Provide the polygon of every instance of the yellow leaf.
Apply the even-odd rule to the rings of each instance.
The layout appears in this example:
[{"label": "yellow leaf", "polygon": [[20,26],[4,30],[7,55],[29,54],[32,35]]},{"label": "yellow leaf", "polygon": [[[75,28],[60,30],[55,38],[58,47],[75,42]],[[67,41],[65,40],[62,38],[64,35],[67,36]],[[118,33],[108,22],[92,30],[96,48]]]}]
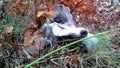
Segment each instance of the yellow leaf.
[{"label": "yellow leaf", "polygon": [[47,11],[40,11],[37,13],[37,17],[39,17],[45,13]]}]

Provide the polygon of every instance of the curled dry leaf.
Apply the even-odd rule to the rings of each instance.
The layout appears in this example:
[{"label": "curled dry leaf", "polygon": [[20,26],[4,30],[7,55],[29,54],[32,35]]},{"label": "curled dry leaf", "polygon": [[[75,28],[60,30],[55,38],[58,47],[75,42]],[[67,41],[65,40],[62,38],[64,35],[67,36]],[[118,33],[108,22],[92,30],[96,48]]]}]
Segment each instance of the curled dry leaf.
[{"label": "curled dry leaf", "polygon": [[31,46],[36,39],[40,38],[41,33],[41,29],[37,29],[37,27],[36,23],[33,22],[31,23],[26,27],[28,27],[24,34],[24,46],[25,48]]},{"label": "curled dry leaf", "polygon": [[39,40],[35,41],[34,45],[30,45],[32,46],[26,48],[26,51],[30,53],[32,55],[38,54],[40,50],[43,50],[45,46],[46,42],[46,39],[41,39],[43,40]]},{"label": "curled dry leaf", "polygon": [[46,15],[49,19],[52,15],[53,17],[54,11],[52,8],[51,10],[47,11],[40,11],[37,13],[37,17],[39,17],[43,15],[43,14],[47,14]]},{"label": "curled dry leaf", "polygon": [[24,47],[27,47],[32,44],[33,40],[31,42],[32,37],[32,34],[33,30],[26,30],[24,34]]},{"label": "curled dry leaf", "polygon": [[7,35],[5,34],[11,33],[13,29],[13,25],[11,24],[9,24],[4,27],[3,36]]},{"label": "curled dry leaf", "polygon": [[39,17],[45,13],[47,11],[40,11],[37,13],[37,17]]},{"label": "curled dry leaf", "polygon": [[24,47],[32,46],[30,45],[34,43],[33,42],[37,39],[40,38],[40,31],[38,30],[34,32],[34,30],[27,30],[24,35]]}]

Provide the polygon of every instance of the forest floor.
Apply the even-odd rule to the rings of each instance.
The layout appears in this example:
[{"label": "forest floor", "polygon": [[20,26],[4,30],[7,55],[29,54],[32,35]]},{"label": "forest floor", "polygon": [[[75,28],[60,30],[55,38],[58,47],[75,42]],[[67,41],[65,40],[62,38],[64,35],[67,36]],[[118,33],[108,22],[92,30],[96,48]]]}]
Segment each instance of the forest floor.
[{"label": "forest floor", "polygon": [[[120,3],[114,2],[118,0],[114,0],[113,2],[111,2],[103,0],[96,1],[98,0],[90,0],[92,1],[86,0],[23,0],[2,0],[4,1],[0,1],[0,68],[23,68],[27,65],[28,67],[25,68],[119,68],[120,66]],[[70,8],[71,13],[73,16],[74,24],[78,27],[83,27],[89,29],[90,33],[97,35],[94,37],[99,38],[99,42],[98,44],[99,48],[93,50],[92,54],[88,53],[85,53],[84,50],[85,49],[84,45],[78,43],[73,46],[68,47],[64,47],[64,48],[59,50],[55,53],[50,53],[53,52],[53,51],[62,47],[64,42],[65,43],[69,45],[70,44],[63,41],[62,40],[63,43],[59,44],[57,44],[58,40],[56,43],[48,43],[51,45],[46,44],[47,40],[40,40],[42,33],[42,29],[41,28],[45,22],[46,18],[50,18],[54,11],[51,9],[57,4],[62,4]],[[48,55],[47,57],[43,57],[47,54]],[[40,61],[36,61],[34,60],[38,60],[41,59]],[[100,34],[98,35],[95,34]]]}]

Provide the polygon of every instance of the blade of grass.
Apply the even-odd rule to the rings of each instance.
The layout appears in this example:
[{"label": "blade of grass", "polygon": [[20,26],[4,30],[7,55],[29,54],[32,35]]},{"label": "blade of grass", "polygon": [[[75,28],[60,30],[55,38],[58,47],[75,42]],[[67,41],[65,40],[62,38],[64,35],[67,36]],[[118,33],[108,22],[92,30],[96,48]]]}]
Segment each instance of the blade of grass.
[{"label": "blade of grass", "polygon": [[55,50],[44,55],[34,61],[29,64],[25,66],[25,68],[29,68],[36,63],[46,58],[59,51],[63,49],[73,45],[87,39],[98,36],[102,35],[107,34],[110,32],[118,30],[120,30],[120,28],[116,29],[115,29],[107,31],[100,33],[96,34],[93,36],[84,38],[73,42],[69,44],[63,46]]}]

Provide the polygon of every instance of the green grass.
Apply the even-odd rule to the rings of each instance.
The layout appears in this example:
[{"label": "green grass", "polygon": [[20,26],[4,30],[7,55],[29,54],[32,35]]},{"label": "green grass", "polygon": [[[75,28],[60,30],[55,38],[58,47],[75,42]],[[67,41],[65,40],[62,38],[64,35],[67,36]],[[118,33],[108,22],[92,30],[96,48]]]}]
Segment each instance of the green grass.
[{"label": "green grass", "polygon": [[[86,38],[81,39],[73,42],[69,44],[63,46],[55,50],[53,50],[53,51],[46,54],[37,59],[29,64],[25,66],[25,68],[29,68],[30,67],[36,63],[41,61],[46,58],[49,57],[59,51],[66,48],[78,43],[82,41],[93,37],[97,37],[98,36],[107,34],[111,32],[112,31],[113,31],[112,29],[111,31],[107,31],[100,33],[97,34],[93,36]],[[99,44],[101,48],[98,52],[94,53],[94,56],[93,54],[94,57],[91,57],[94,58],[95,58],[97,54],[109,54],[110,51],[104,44],[102,40]],[[116,30],[116,29],[115,28],[115,30]],[[118,29],[117,28],[117,30],[118,30]],[[90,58],[90,59],[91,59],[91,58]]]},{"label": "green grass", "polygon": [[[114,51],[112,51],[105,45],[110,45],[112,41],[108,39],[111,39],[113,37],[112,34],[115,34],[117,30],[120,30],[119,28],[117,29],[116,30],[117,26],[118,25],[111,25],[111,30],[109,31],[105,31],[104,33],[102,28],[101,31],[103,33],[99,33],[93,36],[94,38],[94,36],[98,38],[99,38],[99,49],[98,49],[93,52],[94,53],[90,55],[84,54],[87,55],[85,58],[82,58],[83,61],[78,60],[81,66],[84,67],[91,67],[95,68],[104,66],[109,68],[110,67],[119,68],[120,64],[120,62],[119,58],[117,58],[113,52]],[[14,25],[13,26],[13,30],[10,34],[9,38],[12,40],[13,36],[15,36],[17,34],[23,34],[26,27],[26,26],[29,22],[28,20],[32,19],[31,18],[31,16],[31,15],[26,17],[29,17],[30,17],[30,18],[31,19],[26,19],[27,18],[23,16],[22,15],[22,14],[18,16],[15,17],[17,18],[12,19],[11,13],[7,10],[14,8],[14,5],[9,7],[8,8],[3,14],[3,18],[1,22],[0,22],[0,58],[5,58],[5,57],[10,55],[10,53],[14,50],[12,46],[9,42],[1,42],[2,39],[3,41],[2,32],[5,30],[3,30],[5,26],[5,25],[10,24]],[[37,63],[44,61],[44,59],[45,59],[52,56],[57,53],[60,52],[66,48],[71,47],[69,46],[74,46],[74,44],[76,44],[83,40],[85,40],[93,37],[88,37],[90,38],[86,38],[79,40],[75,41],[69,44],[62,46],[59,48],[55,50],[50,50],[48,51],[52,51],[44,55],[45,50],[42,50],[40,56],[41,54],[41,57],[36,59],[35,61],[31,62],[25,66],[25,68],[29,68],[36,64]],[[16,58],[7,58],[5,59],[1,59],[0,62],[0,68],[8,68],[17,67],[23,65],[24,65],[21,61],[23,60]],[[17,53],[15,50],[14,54],[11,55],[17,57],[21,56],[25,57],[29,55],[29,54],[22,50],[20,52],[19,49]],[[62,57],[64,58],[60,59],[61,57],[62,56],[58,57],[56,58],[58,58],[56,62],[57,62],[59,68],[61,66],[63,62],[68,61],[69,61],[69,59],[71,58]],[[26,4],[24,10],[25,11],[29,6],[29,4]],[[42,68],[50,68],[51,65],[49,64],[45,67]],[[104,64],[105,60],[106,60],[108,64]],[[22,43],[23,45],[23,43],[18,41],[17,43]],[[11,2],[11,0],[7,0],[10,2]],[[120,37],[118,37],[116,38],[119,40],[118,38],[120,38]],[[47,50],[50,48],[45,49]],[[18,37],[17,35],[16,39]],[[81,58],[79,55],[78,58],[80,57]],[[2,49],[3,47],[3,50],[1,50]],[[66,56],[68,55],[63,55]],[[32,0],[28,0],[30,1]],[[113,40],[115,40],[114,38]],[[117,44],[116,46],[118,46]],[[52,49],[52,45],[51,48]],[[74,56],[73,54],[72,56]],[[69,57],[71,57],[70,55]],[[69,63],[71,62],[67,62]],[[40,66],[42,67],[42,65]]]},{"label": "green grass", "polygon": [[[15,46],[19,45],[20,44],[18,43],[23,44],[23,40],[19,41],[16,40],[17,38],[22,39],[24,38],[18,34],[24,35],[23,34],[24,32],[26,27],[25,26],[27,25],[23,25],[29,22],[23,22],[24,19],[27,19],[23,16],[22,15],[21,13],[18,17],[16,14],[16,17],[13,17],[9,11],[9,10],[14,8],[14,4],[13,6],[9,6],[9,8],[7,5],[5,12],[2,13],[2,18],[0,20],[0,68],[11,68],[16,67],[21,65],[21,59],[16,58],[12,58],[11,56],[18,57],[18,56],[22,56],[22,54],[25,55],[27,54],[21,52],[25,52],[23,51],[20,52],[22,53],[14,51],[14,47],[11,47],[15,45],[11,45],[11,43],[7,41],[13,41],[13,37],[14,37],[16,41],[15,42],[16,45]],[[11,24],[13,28],[12,32],[9,34],[7,34],[7,38],[11,38],[10,39],[6,41],[5,42],[3,38],[4,38],[2,34],[4,32],[4,28],[7,24],[8,25]],[[7,4],[10,4],[11,0],[9,0],[8,2],[7,0]],[[25,11],[28,6],[26,3],[25,8],[25,10],[24,8]],[[13,54],[10,53],[13,52]]]}]

